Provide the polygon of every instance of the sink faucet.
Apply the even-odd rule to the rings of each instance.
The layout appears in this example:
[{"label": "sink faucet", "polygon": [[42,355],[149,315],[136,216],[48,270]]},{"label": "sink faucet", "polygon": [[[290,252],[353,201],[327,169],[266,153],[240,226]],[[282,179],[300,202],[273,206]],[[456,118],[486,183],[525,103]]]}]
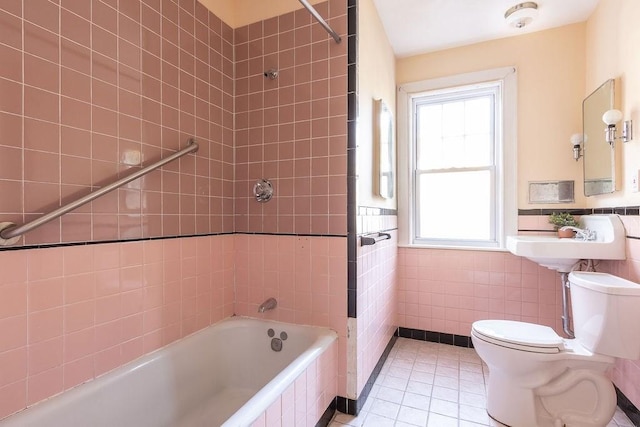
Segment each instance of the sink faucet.
[{"label": "sink faucet", "polygon": [[259,313],[263,313],[268,310],[272,310],[276,308],[277,304],[277,302],[275,298],[271,297],[272,298],[269,298],[265,301],[259,306],[258,311]]},{"label": "sink faucet", "polygon": [[586,241],[592,241],[596,240],[597,236],[597,232],[587,229],[581,229],[577,227],[571,226],[564,226],[559,230],[571,230],[576,232],[576,239]]}]

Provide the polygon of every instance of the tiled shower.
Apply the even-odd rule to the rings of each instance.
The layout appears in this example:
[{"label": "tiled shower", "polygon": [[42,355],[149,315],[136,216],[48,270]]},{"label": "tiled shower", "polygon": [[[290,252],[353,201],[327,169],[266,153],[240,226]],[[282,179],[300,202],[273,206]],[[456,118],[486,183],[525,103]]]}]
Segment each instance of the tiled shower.
[{"label": "tiled shower", "polygon": [[[68,389],[230,315],[253,313],[265,294],[280,299],[279,319],[333,327],[346,337],[346,66],[347,44],[336,44],[317,29],[306,11],[293,12],[234,30],[195,0],[4,1],[0,6],[0,132],[0,212],[2,220],[22,224],[184,147],[193,136],[201,149],[26,235],[17,245],[1,251],[0,306],[0,417]],[[346,35],[346,3],[332,0],[315,6],[337,30]],[[272,203],[261,204],[252,199],[252,182],[259,178],[271,179],[277,192]],[[340,371],[345,383],[346,347],[343,342]],[[267,68],[278,68],[278,80],[265,78]]]}]

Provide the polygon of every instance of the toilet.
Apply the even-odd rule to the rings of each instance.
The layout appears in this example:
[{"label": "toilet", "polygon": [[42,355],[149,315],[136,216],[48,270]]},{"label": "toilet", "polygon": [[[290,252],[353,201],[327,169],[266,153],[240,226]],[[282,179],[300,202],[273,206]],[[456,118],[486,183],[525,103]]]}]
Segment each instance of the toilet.
[{"label": "toilet", "polygon": [[640,285],[606,273],[588,272],[571,272],[569,276],[575,339],[562,338],[547,326],[508,320],[481,320],[473,323],[471,333],[472,341],[477,353],[489,368],[487,411],[492,418],[510,427],[571,427],[606,426],[612,418],[616,408],[616,394],[612,383],[606,375],[616,358],[640,359]]}]

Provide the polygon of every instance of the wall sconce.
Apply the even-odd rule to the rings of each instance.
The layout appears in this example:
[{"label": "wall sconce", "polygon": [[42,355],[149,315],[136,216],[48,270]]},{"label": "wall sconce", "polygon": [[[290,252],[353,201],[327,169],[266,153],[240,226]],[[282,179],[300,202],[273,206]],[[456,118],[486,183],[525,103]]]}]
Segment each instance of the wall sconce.
[{"label": "wall sconce", "polygon": [[612,147],[616,139],[622,139],[624,143],[631,141],[633,137],[632,130],[632,120],[623,121],[622,128],[622,135],[619,137],[616,136],[616,123],[622,120],[623,116],[622,112],[618,110],[612,109],[605,112],[602,117],[603,122],[608,125],[605,131],[605,139]]},{"label": "wall sconce", "polygon": [[582,150],[583,134],[579,133],[575,133],[570,137],[570,141],[573,148],[573,156],[574,160],[578,161],[580,157],[583,157]]}]

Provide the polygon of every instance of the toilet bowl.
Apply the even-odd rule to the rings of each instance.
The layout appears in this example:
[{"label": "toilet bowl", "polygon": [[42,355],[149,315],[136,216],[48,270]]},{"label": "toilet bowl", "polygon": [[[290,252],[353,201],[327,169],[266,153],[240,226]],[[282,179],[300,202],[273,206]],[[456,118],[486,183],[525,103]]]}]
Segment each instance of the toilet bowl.
[{"label": "toilet bowl", "polygon": [[[489,367],[487,410],[490,416],[504,424],[515,427],[535,427],[563,425],[590,426],[605,426],[615,413],[616,399],[614,388],[605,375],[606,371],[614,362],[614,357],[590,353],[576,340],[562,339],[550,327],[521,322],[502,320],[486,320],[473,323],[471,335],[476,352]],[[589,409],[583,409],[587,399],[592,400],[588,404]],[[575,424],[568,424],[570,413]],[[577,417],[578,412],[583,412],[582,417]],[[556,424],[556,420],[561,420],[562,424]]]},{"label": "toilet bowl", "polygon": [[491,417],[504,424],[514,427],[571,427],[606,426],[613,416],[616,406],[615,388],[605,374],[617,357],[640,359],[640,334],[636,326],[640,320],[640,285],[604,273],[574,272],[569,275],[576,339],[562,338],[547,326],[507,320],[482,320],[473,323],[471,333],[473,344],[478,354],[489,368],[487,411]]}]

